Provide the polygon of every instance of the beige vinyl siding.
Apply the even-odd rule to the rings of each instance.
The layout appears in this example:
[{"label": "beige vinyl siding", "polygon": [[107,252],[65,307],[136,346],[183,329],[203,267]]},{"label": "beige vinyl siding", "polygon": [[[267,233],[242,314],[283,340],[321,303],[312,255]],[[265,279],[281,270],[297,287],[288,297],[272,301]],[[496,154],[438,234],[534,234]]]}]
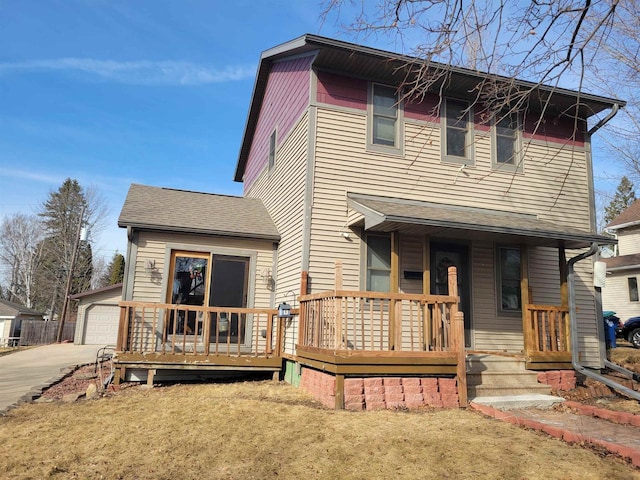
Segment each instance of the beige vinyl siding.
[{"label": "beige vinyl siding", "polygon": [[473,349],[480,350],[515,352],[521,352],[524,346],[523,339],[522,319],[520,315],[509,316],[505,315],[499,316],[497,312],[497,303],[495,268],[495,243],[475,241],[472,244],[472,302]]},{"label": "beige vinyl siding", "polygon": [[617,235],[618,243],[618,255],[629,255],[636,254],[640,253],[640,227],[631,228],[618,231]]},{"label": "beige vinyl siding", "polygon": [[608,310],[615,311],[618,317],[623,321],[635,316],[640,316],[640,302],[631,302],[629,298],[628,278],[633,277],[637,279],[638,285],[640,285],[640,269],[634,269],[623,271],[611,272],[607,275],[606,284],[602,291],[603,303],[603,310]]},{"label": "beige vinyl siding", "polygon": [[[356,231],[347,240],[340,236],[341,228],[356,215],[346,208],[346,193],[350,192],[531,214],[561,226],[589,231],[591,225],[587,165],[588,158],[584,148],[524,140],[524,174],[492,170],[491,164],[491,132],[474,131],[475,164],[459,172],[460,165],[441,162],[440,125],[412,123],[404,119],[405,155],[386,155],[366,150],[367,116],[354,111],[318,107],[317,113],[316,145],[310,251],[310,271],[314,293],[330,289],[334,286],[334,262],[339,259],[343,262],[343,286],[348,289],[364,288],[364,282],[360,277],[362,232]],[[472,321],[476,331],[474,348],[514,351],[522,351],[522,320],[518,317],[498,317],[496,313],[494,261],[494,242],[473,242]],[[535,297],[558,305],[559,300],[557,273],[557,251],[553,249],[542,250],[532,249],[530,264]],[[586,357],[597,359],[599,350],[594,321],[589,312],[594,312],[595,305],[587,287],[580,287],[579,300],[581,311],[579,317],[581,340]],[[580,272],[583,284],[591,284],[590,271]],[[553,274],[546,271],[546,267],[553,268]],[[539,260],[543,265],[531,265]]]},{"label": "beige vinyl siding", "polygon": [[[576,280],[576,299],[578,330],[579,350],[579,356],[581,361],[584,365],[596,368],[600,368],[604,366],[601,362],[605,352],[600,349],[605,347],[599,338],[596,320],[596,312],[594,298],[595,291],[593,285],[593,259],[589,258],[575,264]],[[581,252],[571,250],[566,252],[568,260]]]},{"label": "beige vinyl siding", "polygon": [[[266,269],[271,269],[273,247],[271,241],[197,235],[139,231],[132,300],[142,302],[166,302],[166,285],[169,265],[164,262],[169,259],[171,246],[179,245],[181,250],[208,251],[218,249],[224,249],[224,254],[244,256],[251,251],[256,255],[253,285],[249,285],[249,289],[253,291],[253,304],[249,307],[270,307],[270,293],[262,279],[261,273]],[[155,269],[150,273],[145,271],[146,260],[155,261]]]},{"label": "beige vinyl siding", "polygon": [[553,248],[541,247],[529,248],[529,283],[532,295],[531,303],[543,305],[560,305],[560,280],[558,250]]},{"label": "beige vinyl siding", "polygon": [[[285,301],[292,304],[299,294],[302,262],[302,244],[303,240],[307,151],[307,146],[309,131],[309,116],[307,111],[299,121],[283,144],[277,149],[275,169],[265,168],[245,196],[261,198],[281,236],[277,252],[277,271],[273,272],[275,281],[275,304]],[[286,323],[285,334],[285,351],[293,355],[297,338],[297,321]],[[273,270],[272,264],[268,266],[269,270]]]}]

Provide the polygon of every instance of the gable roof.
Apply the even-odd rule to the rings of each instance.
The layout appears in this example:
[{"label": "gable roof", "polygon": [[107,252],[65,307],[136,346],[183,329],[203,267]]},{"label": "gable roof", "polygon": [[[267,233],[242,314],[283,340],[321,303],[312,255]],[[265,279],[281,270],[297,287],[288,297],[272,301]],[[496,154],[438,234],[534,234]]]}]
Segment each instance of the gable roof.
[{"label": "gable roof", "polygon": [[118,290],[122,290],[122,283],[118,283],[116,284],[110,285],[103,287],[95,289],[89,290],[76,294],[70,296],[69,298],[74,300],[97,294]]},{"label": "gable roof", "polygon": [[631,269],[640,269],[640,254],[633,254],[629,255],[625,255],[601,259],[607,264],[607,270],[611,271]]},{"label": "gable roof", "polygon": [[363,215],[351,224],[363,226],[366,230],[383,231],[393,231],[405,226],[416,227],[420,232],[432,235],[441,234],[447,230],[456,230],[482,232],[487,235],[495,234],[509,235],[523,239],[529,244],[555,246],[564,241],[568,248],[589,247],[592,243],[605,244],[616,244],[616,239],[570,228],[540,219],[535,215],[473,207],[458,206],[438,203],[351,193],[347,193],[347,205]]},{"label": "gable roof", "polygon": [[5,317],[9,316],[14,317],[20,314],[23,315],[27,315],[42,316],[43,313],[35,310],[16,303],[5,300],[0,299],[0,316]]},{"label": "gable roof", "polygon": [[[300,37],[267,50],[262,53],[257,71],[234,179],[241,183],[266,88],[271,66],[275,61],[296,55],[315,54],[313,65],[318,68],[324,68],[347,73],[389,84],[398,84],[407,76],[407,65],[424,66],[423,59],[311,34],[306,34]],[[512,84],[516,88],[533,90],[531,107],[537,103],[549,114],[573,111],[577,104],[580,116],[585,119],[604,110],[625,105],[624,101],[574,91],[501,76],[488,74],[469,69],[430,62],[431,67],[446,69],[451,73],[451,77],[445,89],[449,95],[466,97],[482,81],[489,79]]]},{"label": "gable roof", "polygon": [[619,215],[612,220],[606,227],[608,229],[613,230],[640,225],[640,199],[638,199],[633,203]]},{"label": "gable roof", "polygon": [[221,195],[133,184],[130,188],[118,220],[118,226],[142,229],[239,237],[279,241],[280,236],[261,199]]}]

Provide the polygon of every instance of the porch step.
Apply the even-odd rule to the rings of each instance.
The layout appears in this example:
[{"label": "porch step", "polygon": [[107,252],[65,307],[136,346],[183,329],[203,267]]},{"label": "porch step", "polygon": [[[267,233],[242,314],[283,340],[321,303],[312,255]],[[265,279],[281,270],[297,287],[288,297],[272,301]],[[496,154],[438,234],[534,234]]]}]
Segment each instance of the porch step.
[{"label": "porch step", "polygon": [[497,397],[532,394],[547,395],[551,394],[551,387],[537,382],[537,373],[526,370],[524,359],[486,354],[472,354],[467,357],[467,376],[468,394],[470,399],[486,397]]},{"label": "porch step", "polygon": [[470,401],[479,404],[491,406],[502,410],[506,410],[530,408],[538,408],[543,409],[550,408],[554,405],[565,401],[563,398],[550,395],[538,394],[528,394],[524,395],[511,395],[488,397],[476,397]]}]

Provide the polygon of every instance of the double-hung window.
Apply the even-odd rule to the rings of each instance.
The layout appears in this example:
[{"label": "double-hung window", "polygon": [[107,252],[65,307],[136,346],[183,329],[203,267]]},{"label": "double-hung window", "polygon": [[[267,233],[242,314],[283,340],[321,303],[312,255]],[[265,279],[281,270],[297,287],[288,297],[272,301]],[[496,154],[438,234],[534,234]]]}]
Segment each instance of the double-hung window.
[{"label": "double-hung window", "polygon": [[502,313],[512,313],[521,312],[522,307],[521,290],[521,252],[519,248],[499,246],[497,249],[497,269],[498,311]]},{"label": "double-hung window", "polygon": [[469,104],[467,102],[445,98],[444,103],[443,128],[442,133],[443,137],[442,146],[443,150],[442,152],[444,160],[464,164],[472,164],[473,160],[471,121],[471,113]]},{"label": "double-hung window", "polygon": [[391,257],[391,238],[387,235],[375,235],[369,234],[366,238],[366,287],[367,291],[390,292]]},{"label": "double-hung window", "polygon": [[493,135],[493,167],[496,169],[503,169],[509,171],[513,171],[522,172],[522,163],[520,155],[519,134],[519,127],[518,116],[515,114],[508,114],[501,117],[494,122]]},{"label": "double-hung window", "polygon": [[400,117],[399,100],[395,88],[377,84],[371,84],[371,121],[370,144],[374,146],[389,147],[395,149],[400,149],[399,132],[399,123]]},{"label": "double-hung window", "polygon": [[636,302],[640,301],[639,291],[638,286],[638,282],[637,277],[628,277],[628,282],[629,298],[630,302]]},{"label": "double-hung window", "polygon": [[269,170],[270,170],[275,166],[276,160],[276,130],[274,130],[270,136],[269,141],[269,149],[268,160]]}]

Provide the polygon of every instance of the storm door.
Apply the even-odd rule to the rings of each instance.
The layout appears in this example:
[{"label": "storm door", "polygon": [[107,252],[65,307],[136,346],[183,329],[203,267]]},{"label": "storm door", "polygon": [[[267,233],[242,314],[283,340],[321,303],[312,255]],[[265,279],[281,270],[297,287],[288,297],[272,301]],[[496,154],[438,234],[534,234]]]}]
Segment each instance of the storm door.
[{"label": "storm door", "polygon": [[[175,305],[194,306],[202,307],[208,304],[209,280],[209,269],[210,255],[206,253],[174,251],[171,256],[170,274],[171,282],[168,302]],[[183,335],[201,335],[203,327],[202,312],[189,311],[188,309],[177,309],[170,312],[167,333]]]},{"label": "storm door", "polygon": [[[210,306],[217,307],[247,308],[248,300],[249,258],[231,256],[213,255],[212,278],[210,292]],[[250,327],[246,313],[230,312],[213,312],[211,318],[210,342],[237,344],[245,344],[248,338],[247,331]]]},{"label": "storm door", "polygon": [[430,257],[431,273],[431,293],[438,295],[448,295],[448,267],[455,266],[457,270],[458,290],[460,298],[460,309],[464,314],[465,336],[465,346],[470,348],[471,331],[470,333],[471,319],[471,315],[470,300],[471,298],[469,257],[468,246],[463,244],[449,243],[436,243],[432,242],[430,246],[431,258]]}]

